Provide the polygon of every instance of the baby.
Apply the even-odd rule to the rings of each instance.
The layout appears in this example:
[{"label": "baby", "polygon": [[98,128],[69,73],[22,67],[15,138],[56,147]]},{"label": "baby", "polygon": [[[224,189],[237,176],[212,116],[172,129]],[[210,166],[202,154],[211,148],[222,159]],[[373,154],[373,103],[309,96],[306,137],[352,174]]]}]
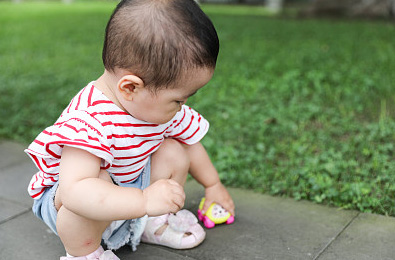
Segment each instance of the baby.
[{"label": "baby", "polygon": [[[27,190],[34,200],[33,212],[51,228],[60,237],[67,254],[65,259],[118,259],[111,250],[104,251],[101,245],[102,240],[108,249],[116,249],[128,243],[134,250],[140,241],[181,249],[196,247],[205,239],[205,232],[191,212],[182,209],[185,198],[183,187],[189,172],[205,189],[205,211],[214,201],[234,215],[234,205],[231,197],[221,182],[217,172],[200,142],[208,130],[209,124],[201,115],[185,104],[188,98],[209,82],[213,75],[219,49],[219,43],[216,31],[210,20],[193,0],[123,0],[118,4],[107,25],[103,53],[104,73],[97,80],[90,83],[74,97],[55,123],[43,131],[26,150],[40,171],[32,177]],[[180,218],[174,222],[181,225],[171,225],[169,218]]]}]

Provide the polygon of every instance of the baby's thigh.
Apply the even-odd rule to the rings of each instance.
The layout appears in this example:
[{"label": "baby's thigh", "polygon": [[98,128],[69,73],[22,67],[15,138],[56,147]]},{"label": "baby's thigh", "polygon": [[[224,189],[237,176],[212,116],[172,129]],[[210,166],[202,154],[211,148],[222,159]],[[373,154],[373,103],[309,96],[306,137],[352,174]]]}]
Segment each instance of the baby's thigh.
[{"label": "baby's thigh", "polygon": [[160,179],[172,179],[178,182],[182,185],[185,183],[187,175],[189,170],[190,164],[190,160],[186,151],[182,144],[175,140],[168,137],[162,144],[158,150],[152,155],[151,166],[151,184]]}]

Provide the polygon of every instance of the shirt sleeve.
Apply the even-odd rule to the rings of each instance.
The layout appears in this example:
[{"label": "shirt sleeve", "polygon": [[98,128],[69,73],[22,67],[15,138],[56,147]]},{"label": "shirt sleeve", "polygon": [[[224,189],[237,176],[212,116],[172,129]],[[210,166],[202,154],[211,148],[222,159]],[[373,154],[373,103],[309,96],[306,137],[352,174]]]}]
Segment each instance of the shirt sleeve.
[{"label": "shirt sleeve", "polygon": [[201,115],[197,112],[191,108],[183,104],[181,111],[177,113],[173,119],[173,123],[171,127],[166,132],[165,137],[170,137],[175,139],[185,144],[190,145],[194,144],[200,141],[205,135],[208,131],[209,127],[209,122]]},{"label": "shirt sleeve", "polygon": [[94,118],[90,116],[87,112],[79,111],[81,112],[65,117],[61,117],[53,126],[47,128],[42,132],[38,136],[30,146],[25,151],[32,159],[38,168],[43,172],[49,174],[55,174],[59,173],[59,166],[62,150],[64,146],[69,146],[85,150],[102,159],[101,168],[109,168],[114,159],[110,150],[110,146],[107,140],[103,126]]}]

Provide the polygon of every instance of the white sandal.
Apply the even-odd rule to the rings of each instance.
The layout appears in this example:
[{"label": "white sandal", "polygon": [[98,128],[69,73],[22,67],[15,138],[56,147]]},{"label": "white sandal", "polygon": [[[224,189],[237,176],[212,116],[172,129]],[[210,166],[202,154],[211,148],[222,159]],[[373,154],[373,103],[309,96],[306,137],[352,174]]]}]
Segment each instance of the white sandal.
[{"label": "white sandal", "polygon": [[[145,243],[160,245],[176,249],[189,249],[197,246],[205,239],[205,231],[198,223],[198,221],[194,214],[189,211],[184,209],[175,214],[166,214],[161,216],[149,218],[143,234],[140,240]],[[167,225],[163,233],[161,234],[156,234],[159,229],[165,225]]]}]

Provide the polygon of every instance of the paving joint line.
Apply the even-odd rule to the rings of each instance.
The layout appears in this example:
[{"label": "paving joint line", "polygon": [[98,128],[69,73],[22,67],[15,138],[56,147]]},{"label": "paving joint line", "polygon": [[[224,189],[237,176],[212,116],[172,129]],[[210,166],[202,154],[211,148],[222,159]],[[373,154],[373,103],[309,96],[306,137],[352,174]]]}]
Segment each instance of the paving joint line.
[{"label": "paving joint line", "polygon": [[337,236],[332,237],[328,243],[321,249],[313,259],[314,260],[318,260],[322,254],[326,251],[335,240],[348,228],[361,213],[359,211],[336,235]]},{"label": "paving joint line", "polygon": [[10,217],[0,221],[0,225],[1,225],[5,223],[18,217],[30,212],[31,210],[31,208],[27,208],[29,209],[26,209],[22,211],[17,214],[14,215]]}]

